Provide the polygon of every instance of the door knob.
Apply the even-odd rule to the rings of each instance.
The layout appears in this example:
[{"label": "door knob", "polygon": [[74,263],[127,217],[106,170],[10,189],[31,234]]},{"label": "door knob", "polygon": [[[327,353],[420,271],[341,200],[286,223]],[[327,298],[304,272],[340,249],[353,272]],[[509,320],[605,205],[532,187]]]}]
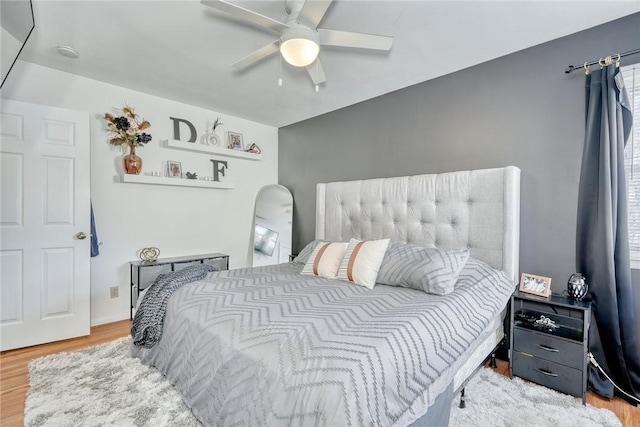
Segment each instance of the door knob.
[{"label": "door knob", "polygon": [[75,237],[79,240],[83,240],[88,236],[83,232],[79,232],[75,234]]}]

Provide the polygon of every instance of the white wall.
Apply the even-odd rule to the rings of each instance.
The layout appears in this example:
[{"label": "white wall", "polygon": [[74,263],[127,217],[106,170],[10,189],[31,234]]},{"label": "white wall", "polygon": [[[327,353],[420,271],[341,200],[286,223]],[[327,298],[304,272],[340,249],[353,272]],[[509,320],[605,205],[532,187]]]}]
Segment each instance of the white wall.
[{"label": "white wall", "polygon": [[[129,261],[136,260],[136,252],[147,245],[161,248],[161,257],[179,256],[213,252],[230,254],[230,268],[250,266],[252,249],[249,245],[253,232],[252,228],[255,196],[263,185],[277,183],[278,163],[278,132],[276,128],[82,77],[18,60],[2,90],[2,98],[89,112],[91,118],[91,172],[91,192],[98,236],[101,242],[100,255],[91,259],[91,321],[93,325],[124,319],[129,317]],[[122,170],[120,148],[109,145],[103,114],[126,104],[136,107],[136,111],[151,123],[152,143],[135,151],[143,160],[143,172],[159,171],[166,160],[181,161],[183,172],[194,171],[200,175],[212,175],[211,158],[228,161],[225,180],[234,183],[235,189],[229,190],[122,183],[119,175]],[[224,125],[216,132],[222,137],[228,130],[243,133],[245,144],[257,143],[262,149],[262,161],[252,161],[166,148],[160,145],[160,140],[173,138],[173,124],[169,116],[189,120],[196,128],[200,137],[219,115]],[[109,299],[109,287],[118,285],[119,299]],[[188,138],[188,130],[184,126],[182,139]]]},{"label": "white wall", "polygon": [[22,46],[22,42],[18,40],[10,33],[0,26],[0,39],[1,43],[0,56],[0,74],[4,77],[13,63],[14,60],[18,54]]}]

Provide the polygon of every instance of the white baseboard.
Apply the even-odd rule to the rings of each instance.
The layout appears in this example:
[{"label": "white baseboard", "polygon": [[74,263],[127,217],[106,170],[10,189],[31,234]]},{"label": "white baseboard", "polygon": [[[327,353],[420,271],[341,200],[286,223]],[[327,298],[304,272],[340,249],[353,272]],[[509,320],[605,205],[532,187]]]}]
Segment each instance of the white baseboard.
[{"label": "white baseboard", "polygon": [[127,319],[129,319],[129,312],[124,312],[126,313],[121,313],[116,315],[99,318],[95,319],[91,319],[91,327],[92,327],[104,324],[111,323]]}]

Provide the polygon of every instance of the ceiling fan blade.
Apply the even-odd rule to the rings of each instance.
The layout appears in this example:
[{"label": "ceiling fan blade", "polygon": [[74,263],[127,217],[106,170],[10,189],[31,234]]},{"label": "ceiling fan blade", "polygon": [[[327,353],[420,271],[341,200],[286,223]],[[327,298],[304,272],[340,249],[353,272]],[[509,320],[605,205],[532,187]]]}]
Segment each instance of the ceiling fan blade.
[{"label": "ceiling fan blade", "polygon": [[306,67],[307,70],[314,84],[317,85],[326,82],[326,76],[319,57],[314,62]]},{"label": "ceiling fan blade", "polygon": [[298,21],[302,24],[308,26],[313,29],[316,29],[332,2],[332,0],[325,0],[321,1],[317,0],[307,0],[304,4],[298,16]]},{"label": "ceiling fan blade", "polygon": [[260,61],[273,54],[279,51],[279,40],[277,40],[253,52],[244,58],[233,64],[233,67],[239,70],[245,69]]},{"label": "ceiling fan blade", "polygon": [[290,27],[283,23],[241,7],[222,0],[201,0],[202,4],[226,13],[236,18],[261,26],[274,32],[279,33]]},{"label": "ceiling fan blade", "polygon": [[394,38],[389,36],[375,35],[334,30],[318,29],[319,39],[321,45],[346,47],[378,50],[389,51],[392,46]]}]

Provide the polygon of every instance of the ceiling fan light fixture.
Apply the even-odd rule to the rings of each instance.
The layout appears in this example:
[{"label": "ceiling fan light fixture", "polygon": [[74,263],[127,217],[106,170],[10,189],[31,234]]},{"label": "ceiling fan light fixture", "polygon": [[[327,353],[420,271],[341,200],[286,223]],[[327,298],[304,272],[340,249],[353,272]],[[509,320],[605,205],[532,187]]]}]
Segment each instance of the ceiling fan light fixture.
[{"label": "ceiling fan light fixture", "polygon": [[59,45],[55,48],[59,54],[68,58],[70,58],[74,59],[79,57],[79,53],[77,50],[70,46]]},{"label": "ceiling fan light fixture", "polygon": [[307,28],[292,28],[284,32],[281,38],[280,51],[284,59],[290,64],[297,67],[305,67],[313,63],[317,58],[319,51],[318,36],[316,32]]}]

